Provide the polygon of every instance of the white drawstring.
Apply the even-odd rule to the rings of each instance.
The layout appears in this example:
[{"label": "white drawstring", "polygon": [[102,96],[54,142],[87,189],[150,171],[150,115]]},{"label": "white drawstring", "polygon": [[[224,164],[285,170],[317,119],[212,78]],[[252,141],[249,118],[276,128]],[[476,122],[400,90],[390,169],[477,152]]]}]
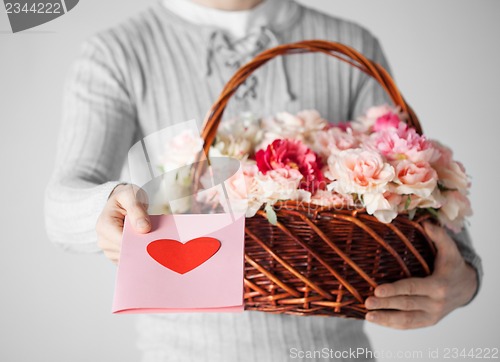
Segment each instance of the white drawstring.
[{"label": "white drawstring", "polygon": [[[222,77],[226,81],[243,65],[265,49],[279,45],[280,43],[273,31],[267,27],[261,27],[258,31],[253,32],[242,38],[232,41],[229,35],[223,31],[219,30],[214,31],[209,35],[204,72],[205,76],[213,76],[213,71],[212,67],[214,62],[219,61],[222,66]],[[243,99],[249,97],[256,98],[259,81],[256,75],[252,74],[239,89],[235,96],[238,99]],[[288,77],[283,59],[280,55],[277,60],[277,70],[281,79],[285,86],[284,89],[289,101],[295,100],[295,96],[291,89],[289,77]]]}]

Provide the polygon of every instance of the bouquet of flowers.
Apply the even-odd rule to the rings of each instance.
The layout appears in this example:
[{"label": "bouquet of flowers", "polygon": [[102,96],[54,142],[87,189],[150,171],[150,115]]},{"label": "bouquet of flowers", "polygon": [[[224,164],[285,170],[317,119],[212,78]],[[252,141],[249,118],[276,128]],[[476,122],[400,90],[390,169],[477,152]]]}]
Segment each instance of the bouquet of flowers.
[{"label": "bouquet of flowers", "polygon": [[[264,209],[270,222],[276,224],[276,214],[273,207],[278,201],[292,200],[306,204],[310,207],[314,205],[337,209],[346,208],[360,208],[384,223],[390,223],[398,214],[405,213],[412,219],[418,213],[431,213],[443,225],[456,232],[462,228],[466,217],[471,215],[471,206],[467,196],[470,184],[468,177],[461,163],[454,160],[450,149],[438,142],[419,134],[405,123],[406,115],[396,107],[384,105],[368,109],[363,116],[350,122],[331,124],[316,111],[306,110],[294,115],[284,112],[260,120],[251,114],[242,114],[239,118],[224,121],[220,125],[216,139],[209,152],[209,157],[226,156],[240,160],[245,182],[240,178],[229,179],[227,193],[248,216],[252,218],[259,209]],[[194,161],[195,155],[202,150],[203,139],[187,130],[171,141],[166,147],[165,163],[183,165]],[[216,192],[204,193],[199,197],[214,210],[221,205],[221,196]],[[201,180],[202,184],[210,184],[206,173]],[[190,183],[184,181],[184,188]]]}]

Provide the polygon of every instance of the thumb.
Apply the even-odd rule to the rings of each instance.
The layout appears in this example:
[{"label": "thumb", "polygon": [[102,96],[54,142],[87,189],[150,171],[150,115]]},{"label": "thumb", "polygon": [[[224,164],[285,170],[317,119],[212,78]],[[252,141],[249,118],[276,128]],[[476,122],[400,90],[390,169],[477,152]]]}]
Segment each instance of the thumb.
[{"label": "thumb", "polygon": [[146,211],[145,207],[141,204],[137,203],[127,210],[127,215],[129,216],[131,225],[133,226],[134,230],[140,233],[148,233],[151,229],[151,224],[149,216]]},{"label": "thumb", "polygon": [[428,221],[424,223],[424,228],[426,232],[435,245],[438,250],[445,249],[451,245],[449,244],[454,244],[454,242],[448,234],[444,228],[432,223]]},{"label": "thumb", "polygon": [[134,229],[136,231],[140,233],[148,233],[151,229],[151,224],[147,209],[148,205],[147,194],[141,189],[136,186],[129,185],[129,187],[117,195],[117,200],[125,211],[130,223]]},{"label": "thumb", "polygon": [[424,225],[424,229],[430,238],[434,243],[436,247],[437,251],[435,266],[442,266],[447,265],[455,260],[460,254],[457,247],[455,242],[443,227],[433,224],[427,221]]}]

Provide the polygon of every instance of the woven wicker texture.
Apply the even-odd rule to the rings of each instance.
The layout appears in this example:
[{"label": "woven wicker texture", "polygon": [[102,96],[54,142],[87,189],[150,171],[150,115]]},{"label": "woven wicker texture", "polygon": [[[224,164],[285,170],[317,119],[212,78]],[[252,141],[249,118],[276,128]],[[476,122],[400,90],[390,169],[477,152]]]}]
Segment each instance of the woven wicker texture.
[{"label": "woven wicker texture", "polygon": [[[377,285],[413,276],[421,277],[431,274],[435,250],[420,224],[426,217],[410,221],[406,215],[400,215],[390,224],[382,224],[374,217],[361,210],[331,209],[308,204],[285,201],[275,204],[278,221],[277,225],[270,224],[262,210],[254,217],[246,220],[245,241],[245,309],[265,312],[304,315],[319,315],[363,318],[366,313],[364,302]],[[280,46],[264,51],[238,70],[229,81],[207,115],[202,133],[205,155],[214,140],[226,105],[239,86],[258,68],[277,56],[305,53],[323,53],[346,62],[374,78],[388,94],[396,105],[408,114],[408,123],[421,134],[422,130],[414,111],[407,104],[387,71],[352,48],[339,43],[317,40],[311,40]]]}]

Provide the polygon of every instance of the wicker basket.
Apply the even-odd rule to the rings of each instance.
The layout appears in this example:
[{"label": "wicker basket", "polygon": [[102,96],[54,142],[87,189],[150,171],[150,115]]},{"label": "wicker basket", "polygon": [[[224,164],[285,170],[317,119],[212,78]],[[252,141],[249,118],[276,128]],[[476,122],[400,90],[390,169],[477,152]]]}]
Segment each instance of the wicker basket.
[{"label": "wicker basket", "polygon": [[[275,204],[278,221],[277,225],[270,224],[262,210],[254,217],[246,220],[244,297],[246,310],[303,315],[321,315],[363,318],[366,312],[364,302],[367,297],[373,294],[374,288],[380,284],[414,276],[422,277],[431,274],[435,250],[420,224],[425,217],[411,221],[404,215],[400,215],[390,224],[379,223],[376,218],[358,210],[335,210],[315,205],[301,204],[288,201]],[[304,53],[323,53],[337,58],[350,64],[376,79],[397,106],[409,115],[409,124],[421,134],[421,127],[415,114],[404,100],[391,77],[382,67],[374,63],[355,50],[339,43],[317,40],[311,40],[280,46],[264,51],[237,71],[225,87],[206,118],[202,135],[205,142],[204,149],[206,154],[215,137],[226,105],[239,86],[258,68],[276,56]]]}]

